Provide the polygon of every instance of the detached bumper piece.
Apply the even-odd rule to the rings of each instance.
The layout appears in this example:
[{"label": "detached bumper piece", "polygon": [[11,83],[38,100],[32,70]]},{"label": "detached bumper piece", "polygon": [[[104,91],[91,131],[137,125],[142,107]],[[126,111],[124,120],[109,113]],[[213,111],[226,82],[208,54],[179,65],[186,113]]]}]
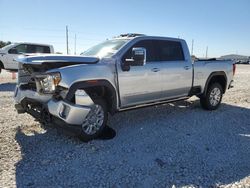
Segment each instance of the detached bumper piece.
[{"label": "detached bumper piece", "polygon": [[70,124],[77,125],[81,125],[89,112],[91,108],[87,106],[82,106],[74,104],[71,104],[64,101],[60,101],[50,100],[47,104],[47,108],[50,114],[63,120],[65,123]]}]

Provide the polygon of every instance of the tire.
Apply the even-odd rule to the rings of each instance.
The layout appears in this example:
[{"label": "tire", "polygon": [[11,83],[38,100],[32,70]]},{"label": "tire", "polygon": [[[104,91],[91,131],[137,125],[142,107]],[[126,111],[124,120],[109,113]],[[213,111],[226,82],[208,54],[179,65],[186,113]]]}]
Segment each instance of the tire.
[{"label": "tire", "polygon": [[[80,139],[85,142],[95,139],[101,134],[105,127],[108,119],[108,114],[106,101],[105,100],[101,98],[98,98],[93,100],[95,105],[94,105],[82,124],[81,127],[81,132],[79,136]],[[98,119],[99,117],[99,121]]]},{"label": "tire", "polygon": [[3,69],[4,69],[3,63],[0,61],[0,74],[2,70]]},{"label": "tire", "polygon": [[218,83],[214,83],[210,84],[205,95],[206,96],[201,97],[200,99],[200,103],[202,107],[203,108],[207,110],[215,110],[220,106],[223,95],[223,91],[222,86]]}]

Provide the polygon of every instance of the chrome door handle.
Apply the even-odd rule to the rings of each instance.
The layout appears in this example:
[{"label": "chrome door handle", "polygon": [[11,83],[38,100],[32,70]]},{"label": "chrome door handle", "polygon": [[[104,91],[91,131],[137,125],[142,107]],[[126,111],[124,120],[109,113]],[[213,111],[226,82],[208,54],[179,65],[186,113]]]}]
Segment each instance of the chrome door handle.
[{"label": "chrome door handle", "polygon": [[186,70],[189,70],[190,68],[190,66],[184,66],[185,71]]},{"label": "chrome door handle", "polygon": [[158,68],[154,68],[150,70],[153,72],[159,72],[161,70]]}]

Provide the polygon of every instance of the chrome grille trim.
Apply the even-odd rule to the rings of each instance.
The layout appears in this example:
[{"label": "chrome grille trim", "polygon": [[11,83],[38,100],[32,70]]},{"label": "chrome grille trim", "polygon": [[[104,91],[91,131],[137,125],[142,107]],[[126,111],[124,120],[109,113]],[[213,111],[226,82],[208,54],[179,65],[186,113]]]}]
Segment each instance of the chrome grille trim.
[{"label": "chrome grille trim", "polygon": [[31,80],[31,74],[25,71],[24,70],[22,65],[23,64],[19,62],[18,67],[18,84],[26,84],[30,82]]}]

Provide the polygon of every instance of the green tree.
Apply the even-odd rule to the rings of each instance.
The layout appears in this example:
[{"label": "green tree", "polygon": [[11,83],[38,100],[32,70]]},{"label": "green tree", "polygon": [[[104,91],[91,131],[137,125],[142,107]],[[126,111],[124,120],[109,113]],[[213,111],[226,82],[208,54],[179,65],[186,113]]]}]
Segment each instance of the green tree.
[{"label": "green tree", "polygon": [[1,48],[7,45],[11,44],[11,42],[9,40],[8,42],[0,41],[0,48]]}]

